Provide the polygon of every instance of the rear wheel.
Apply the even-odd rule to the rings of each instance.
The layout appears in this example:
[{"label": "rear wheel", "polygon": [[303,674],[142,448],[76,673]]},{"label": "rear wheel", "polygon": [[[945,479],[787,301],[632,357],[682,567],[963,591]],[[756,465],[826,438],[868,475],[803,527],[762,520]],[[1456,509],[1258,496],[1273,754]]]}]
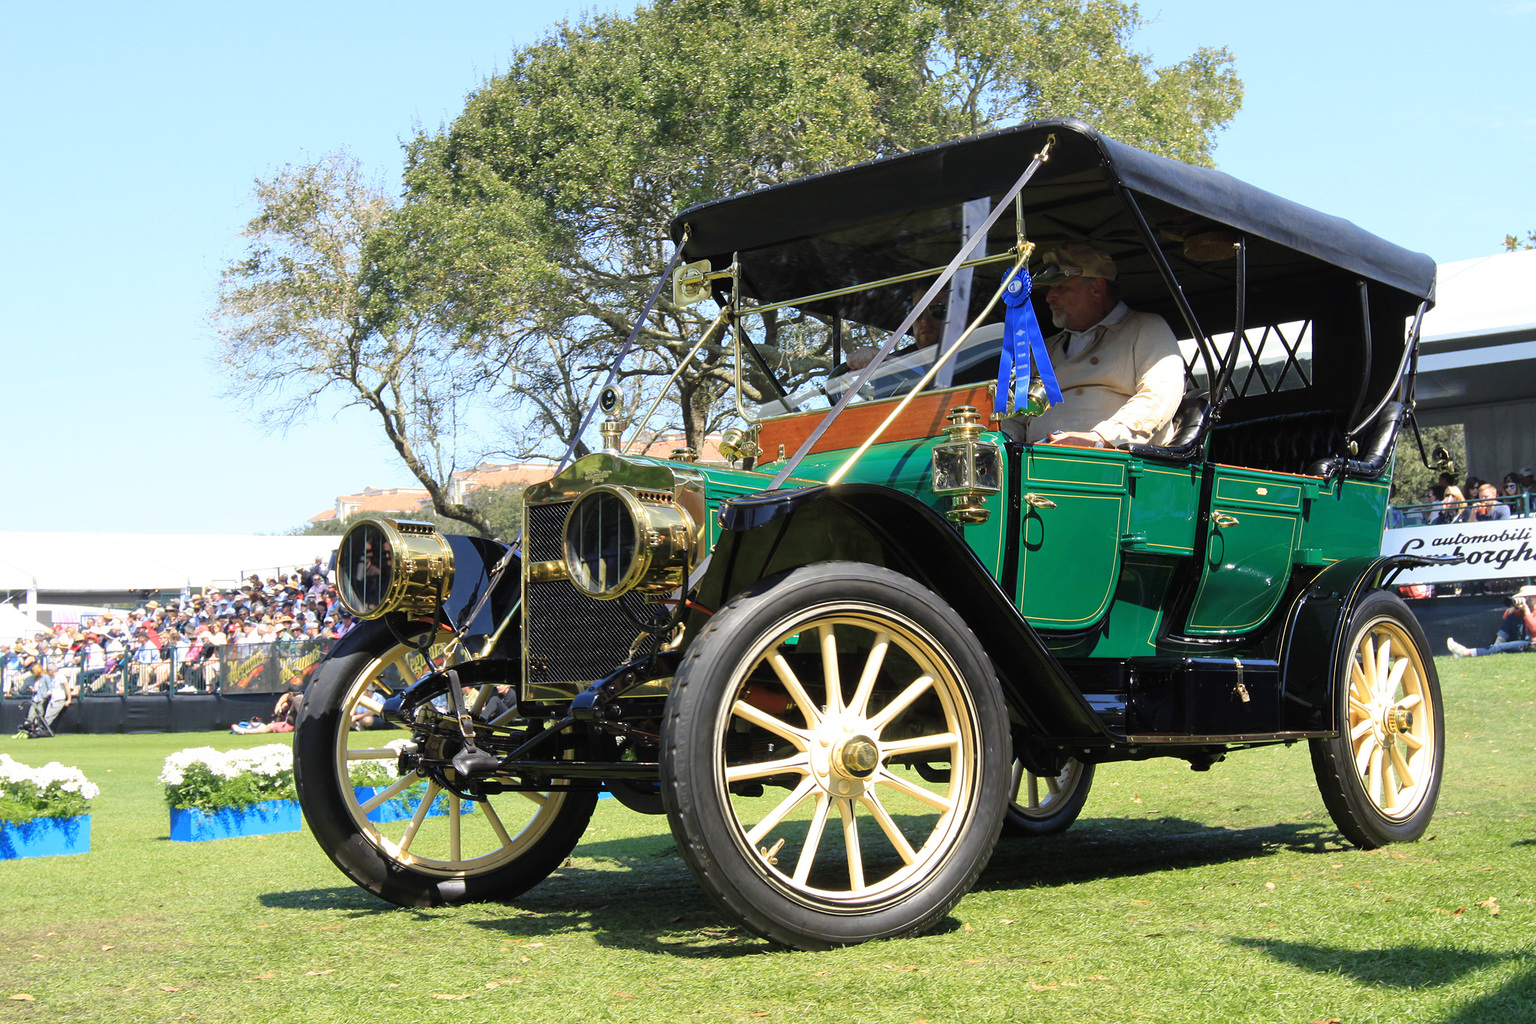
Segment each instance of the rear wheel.
[{"label": "rear wheel", "polygon": [[[318,667],[295,736],[295,777],[306,822],[325,852],[349,878],[388,901],[407,906],[425,906],[515,897],[550,874],[576,846],[593,811],[595,792],[509,792],[478,800],[465,800],[416,775],[383,780],[383,789],[359,793],[353,782],[354,768],[394,777],[398,749],[390,742],[410,740],[407,730],[391,727],[355,729],[353,723],[377,715],[383,700],[429,671],[425,657],[394,638],[383,622],[369,622],[361,646]],[[430,651],[438,668],[445,659],[442,647]]]},{"label": "rear wheel", "polygon": [[1368,595],[1353,614],[1347,635],[1348,652],[1335,685],[1339,736],[1311,741],[1312,759],[1321,794],[1335,824],[1350,841],[1364,849],[1419,838],[1433,816],[1443,769],[1443,723],[1437,674],[1421,628],[1400,599],[1379,590]]},{"label": "rear wheel", "polygon": [[826,563],[796,570],[748,588],[725,605],[696,637],[675,676],[667,703],[662,756],[663,798],[683,857],[710,896],[751,930],[786,946],[815,949],[913,933],[934,925],[967,892],[995,845],[1007,796],[1007,716],[990,662],[959,616],[932,593],[889,569],[853,563]]},{"label": "rear wheel", "polygon": [[1060,772],[1054,775],[1038,775],[1029,771],[1019,759],[1013,762],[1009,800],[1003,826],[1003,834],[1010,836],[1039,836],[1062,832],[1073,824],[1084,806],[1092,785],[1095,765],[1068,758]]}]

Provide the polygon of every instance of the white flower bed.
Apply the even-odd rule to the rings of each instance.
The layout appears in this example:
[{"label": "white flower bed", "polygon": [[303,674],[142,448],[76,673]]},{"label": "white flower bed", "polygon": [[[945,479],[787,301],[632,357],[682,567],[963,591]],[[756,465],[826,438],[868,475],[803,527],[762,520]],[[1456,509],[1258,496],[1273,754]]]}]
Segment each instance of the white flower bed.
[{"label": "white flower bed", "polygon": [[6,754],[0,753],[0,822],[20,823],[40,817],[72,817],[88,813],[89,801],[100,795],[99,787],[89,781],[79,769],[55,761],[36,768],[16,761]]},{"label": "white flower bed", "polygon": [[242,808],[266,800],[295,799],[292,750],[286,744],[270,744],[252,748],[222,751],[209,747],[185,748],[166,757],[159,780],[164,784],[167,802],[175,809],[195,808],[210,811],[228,807]]}]

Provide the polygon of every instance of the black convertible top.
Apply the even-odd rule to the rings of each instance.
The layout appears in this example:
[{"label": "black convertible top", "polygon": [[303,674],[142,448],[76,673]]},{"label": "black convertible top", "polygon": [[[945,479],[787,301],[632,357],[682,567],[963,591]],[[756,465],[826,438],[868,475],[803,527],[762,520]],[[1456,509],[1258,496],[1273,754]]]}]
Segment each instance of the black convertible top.
[{"label": "black convertible top", "polygon": [[[1373,300],[1405,314],[1434,297],[1435,261],[1384,240],[1339,217],[1323,214],[1216,171],[1171,160],[1110,140],[1078,120],[1042,120],[868,162],[692,207],[674,218],[669,228],[675,242],[689,229],[685,260],[709,259],[717,270],[741,253],[745,292],[764,302],[824,291],[838,276],[826,251],[835,247],[842,262],[872,262],[876,236],[887,238],[880,272],[891,274],[945,263],[959,241],[952,219],[945,222],[948,247],[910,245],[905,263],[890,250],[919,235],[907,211],[933,210],[1006,192],[1051,134],[1058,139],[1049,159],[1023,193],[1028,235],[1033,241],[1084,238],[1106,249],[1120,262],[1127,299],[1153,309],[1168,302],[1157,265],[1146,254],[1149,232],[1202,318],[1229,327],[1233,260],[1216,263],[1189,258],[1182,243],[1191,233],[1227,228],[1248,238],[1247,278],[1254,303],[1272,307],[1260,317],[1311,316],[1305,292],[1371,281]],[[870,243],[850,259],[847,239],[861,224]],[[1005,246],[1015,228],[1012,215],[1002,217],[992,234]],[[790,272],[787,267],[805,260],[822,265],[816,272]]]}]

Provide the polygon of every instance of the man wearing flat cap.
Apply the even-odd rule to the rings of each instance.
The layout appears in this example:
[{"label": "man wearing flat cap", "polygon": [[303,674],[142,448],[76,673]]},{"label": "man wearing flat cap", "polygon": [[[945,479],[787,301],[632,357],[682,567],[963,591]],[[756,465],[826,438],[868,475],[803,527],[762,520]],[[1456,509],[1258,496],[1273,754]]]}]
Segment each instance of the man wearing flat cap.
[{"label": "man wearing flat cap", "polygon": [[1172,419],[1184,392],[1184,366],[1174,334],[1160,315],[1131,311],[1120,298],[1116,264],[1106,252],[1084,242],[1067,242],[1044,252],[1044,267],[1032,277],[1035,287],[1044,289],[1053,322],[1062,332],[1047,340],[1047,348],[1064,400],[1031,421],[1028,440],[1088,447],[1108,447],[1166,443],[1173,433]]}]

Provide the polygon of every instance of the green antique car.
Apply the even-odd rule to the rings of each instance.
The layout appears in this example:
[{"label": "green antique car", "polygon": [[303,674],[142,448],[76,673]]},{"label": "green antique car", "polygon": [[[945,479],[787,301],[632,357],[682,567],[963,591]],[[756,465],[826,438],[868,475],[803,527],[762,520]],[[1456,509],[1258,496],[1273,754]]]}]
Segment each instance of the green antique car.
[{"label": "green antique car", "polygon": [[[704,204],[669,225],[677,253],[651,302],[720,312],[709,338],[730,348],[738,424],[723,436],[719,461],[636,455],[617,416],[602,423],[603,447],[526,492],[525,536],[512,548],[389,518],[362,521],[342,537],[336,574],[346,608],[364,620],[317,670],[296,736],[297,788],[310,829],[344,874],[387,900],[414,906],[515,897],[555,870],[580,840],[600,794],[668,820],[682,856],[713,901],[743,926],[784,946],[819,949],[930,928],[965,895],[1003,834],[1045,834],[1071,825],[1101,763],[1172,756],[1203,772],[1237,749],[1307,740],[1323,801],[1344,837],[1363,848],[1419,837],[1431,819],[1441,779],[1444,739],[1438,680],[1421,628],[1387,586],[1394,572],[1425,559],[1377,556],[1397,434],[1411,411],[1419,320],[1434,298],[1433,261],[1219,173],[1146,154],[1066,120],[1036,122]],[[1086,241],[1114,258],[1123,301],[1170,324],[1184,367],[1177,415],[1156,444],[1068,447],[1031,432],[1053,398],[1025,281],[1047,247]],[[934,344],[908,344],[917,319],[947,297],[947,328]],[[386,822],[381,808],[416,793],[413,816]],[[605,387],[604,412],[626,407],[618,390]]]}]

